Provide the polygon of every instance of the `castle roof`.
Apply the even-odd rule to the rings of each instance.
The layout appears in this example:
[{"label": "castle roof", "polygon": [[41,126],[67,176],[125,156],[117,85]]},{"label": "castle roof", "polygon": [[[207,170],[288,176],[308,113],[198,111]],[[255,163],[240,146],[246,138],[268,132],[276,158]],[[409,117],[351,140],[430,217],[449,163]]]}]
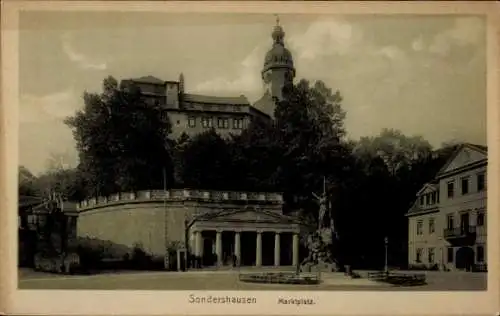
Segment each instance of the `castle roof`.
[{"label": "castle roof", "polygon": [[183,101],[187,102],[200,103],[216,104],[231,105],[250,105],[249,101],[245,96],[231,97],[210,96],[206,95],[188,94],[183,94]]},{"label": "castle roof", "polygon": [[144,76],[139,78],[130,79],[131,81],[139,83],[160,84],[162,85],[165,84],[165,81],[153,76],[149,75],[148,76]]}]

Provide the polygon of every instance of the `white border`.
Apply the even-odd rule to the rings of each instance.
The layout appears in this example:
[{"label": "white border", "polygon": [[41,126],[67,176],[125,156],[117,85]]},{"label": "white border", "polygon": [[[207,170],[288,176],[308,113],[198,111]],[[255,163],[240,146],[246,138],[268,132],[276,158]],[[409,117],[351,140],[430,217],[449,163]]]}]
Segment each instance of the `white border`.
[{"label": "white border", "polygon": [[[38,2],[7,1],[2,4],[2,76],[1,154],[2,160],[0,189],[1,217],[0,241],[2,282],[0,307],[7,313],[26,314],[101,314],[145,315],[150,314],[236,314],[247,315],[266,314],[270,315],[329,314],[365,314],[369,315],[382,314],[420,315],[427,314],[492,314],[499,311],[499,265],[498,232],[498,195],[494,194],[498,187],[498,127],[499,117],[496,90],[498,86],[496,64],[498,59],[495,2],[364,2],[273,2],[144,2],[92,1],[86,2],[68,1]],[[488,136],[489,158],[488,187],[490,192],[488,202],[488,255],[489,259],[488,292],[328,292],[271,292],[257,291],[233,292],[129,291],[38,291],[17,290],[16,244],[17,234],[17,219],[13,211],[17,208],[18,114],[18,13],[20,9],[27,10],[142,11],[197,12],[270,13],[367,14],[379,13],[390,14],[488,14]],[[200,295],[243,295],[256,297],[259,303],[246,305],[196,305],[187,303],[189,293]],[[317,305],[276,305],[277,297],[293,298],[311,298],[316,300]]]}]

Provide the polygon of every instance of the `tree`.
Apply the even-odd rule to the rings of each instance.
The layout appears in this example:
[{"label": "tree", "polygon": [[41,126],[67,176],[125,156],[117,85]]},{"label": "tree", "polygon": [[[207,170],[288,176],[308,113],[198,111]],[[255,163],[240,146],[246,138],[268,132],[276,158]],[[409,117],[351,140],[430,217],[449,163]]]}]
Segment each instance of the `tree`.
[{"label": "tree", "polygon": [[344,167],[349,166],[349,152],[343,141],[345,133],[343,125],[345,114],[340,105],[342,99],[339,92],[333,93],[320,80],[311,87],[308,81],[302,79],[297,85],[284,88],[285,99],[277,105],[275,112],[275,127],[277,131],[276,144],[280,149],[282,159],[278,167],[276,176],[279,187],[285,192],[287,200],[291,207],[304,207],[309,208],[311,204],[311,192],[317,192],[321,190],[324,176],[328,178],[330,182],[342,182],[345,178]]},{"label": "tree", "polygon": [[167,136],[172,130],[168,116],[159,106],[148,103],[141,93],[140,89],[134,85],[118,87],[117,81],[112,77],[108,77],[103,82],[103,92],[99,94],[85,92],[83,97],[84,103],[84,108],[72,117],[67,118],[66,124],[72,128],[80,159],[78,170],[87,187],[88,193],[94,195],[104,195],[119,191],[159,188],[163,187],[163,179],[162,170],[167,170],[168,182],[172,184],[173,176],[173,170],[170,143]]},{"label": "tree", "polygon": [[183,165],[185,166],[182,170],[182,177],[183,183],[186,187],[199,189],[228,190],[232,189],[231,182],[233,181],[230,172],[231,158],[228,144],[216,132],[212,129],[197,135],[183,148],[182,155]]},{"label": "tree", "polygon": [[250,123],[246,129],[244,129],[240,135],[233,136],[229,144],[232,160],[232,170],[233,178],[236,180],[234,184],[239,190],[260,191],[274,191],[278,189],[276,184],[275,173],[281,161],[281,148],[276,140],[277,133],[272,123],[268,121],[255,118]]},{"label": "tree", "polygon": [[36,188],[34,182],[36,181],[36,177],[25,167],[23,166],[19,166],[18,171],[18,192],[20,196],[36,196],[40,195]]}]

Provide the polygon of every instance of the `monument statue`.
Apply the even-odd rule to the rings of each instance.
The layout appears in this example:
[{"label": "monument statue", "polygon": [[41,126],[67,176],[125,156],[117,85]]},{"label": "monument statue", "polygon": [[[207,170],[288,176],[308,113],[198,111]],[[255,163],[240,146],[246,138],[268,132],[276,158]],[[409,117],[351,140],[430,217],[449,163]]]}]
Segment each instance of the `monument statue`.
[{"label": "monument statue", "polygon": [[[319,196],[313,192],[312,194],[316,199],[319,206],[317,230],[308,237],[308,247],[309,253],[302,263],[303,269],[310,270],[312,266],[323,267],[329,270],[337,270],[337,263],[333,256],[332,251],[334,240],[338,237],[333,224],[333,219],[332,208],[329,204],[329,198],[326,191],[326,180],[324,177],[323,186],[323,193]],[[325,218],[327,213],[330,220],[329,225],[325,223]]]}]

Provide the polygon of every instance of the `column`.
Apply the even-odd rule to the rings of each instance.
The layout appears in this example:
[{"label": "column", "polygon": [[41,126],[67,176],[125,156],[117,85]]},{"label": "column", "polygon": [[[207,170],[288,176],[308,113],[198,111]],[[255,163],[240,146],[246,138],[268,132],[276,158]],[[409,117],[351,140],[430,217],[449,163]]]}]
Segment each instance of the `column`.
[{"label": "column", "polygon": [[177,250],[177,271],[181,271],[181,251],[179,250]]},{"label": "column", "polygon": [[261,266],[262,264],[262,233],[261,231],[257,231],[256,240],[256,266]]},{"label": "column", "polygon": [[241,258],[241,246],[240,237],[240,233],[239,231],[235,231],[235,255],[237,259],[237,266],[240,266]]},{"label": "column", "polygon": [[294,233],[293,236],[293,265],[296,266],[299,264],[299,235],[296,233]]},{"label": "column", "polygon": [[196,231],[195,234],[195,255],[201,257],[203,254],[203,249],[202,232],[200,231]]},{"label": "column", "polygon": [[222,266],[222,240],[221,231],[217,230],[216,233],[216,248],[217,262],[217,266]]},{"label": "column", "polygon": [[274,252],[274,265],[276,266],[280,266],[280,257],[281,253],[280,244],[280,234],[279,232],[275,232]]}]

